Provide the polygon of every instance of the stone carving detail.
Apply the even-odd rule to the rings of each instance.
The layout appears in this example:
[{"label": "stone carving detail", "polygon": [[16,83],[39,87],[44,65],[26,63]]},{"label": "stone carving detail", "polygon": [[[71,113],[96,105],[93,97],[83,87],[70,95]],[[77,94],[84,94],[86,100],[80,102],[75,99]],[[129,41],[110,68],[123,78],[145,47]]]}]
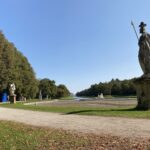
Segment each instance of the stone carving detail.
[{"label": "stone carving detail", "polygon": [[10,96],[15,96],[15,92],[16,88],[14,83],[11,83],[9,88]]},{"label": "stone carving detail", "polygon": [[9,90],[10,96],[9,97],[10,103],[14,103],[12,104],[16,103],[16,96],[15,92],[16,88],[14,83],[11,83],[9,86]]}]

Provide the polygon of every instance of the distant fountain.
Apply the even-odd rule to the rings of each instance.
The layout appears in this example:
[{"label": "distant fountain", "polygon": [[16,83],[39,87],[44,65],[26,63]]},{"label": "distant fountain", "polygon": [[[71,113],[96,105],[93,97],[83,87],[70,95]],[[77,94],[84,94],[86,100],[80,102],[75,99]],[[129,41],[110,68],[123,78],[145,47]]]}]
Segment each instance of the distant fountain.
[{"label": "distant fountain", "polygon": [[98,98],[103,99],[104,99],[103,93],[102,92],[99,96],[98,94]]}]

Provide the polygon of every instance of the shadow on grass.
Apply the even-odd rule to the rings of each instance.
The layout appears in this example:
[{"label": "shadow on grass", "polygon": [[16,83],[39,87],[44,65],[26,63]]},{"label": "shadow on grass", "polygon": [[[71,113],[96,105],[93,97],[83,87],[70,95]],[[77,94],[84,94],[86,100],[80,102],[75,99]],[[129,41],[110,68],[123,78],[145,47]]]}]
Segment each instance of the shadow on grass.
[{"label": "shadow on grass", "polygon": [[114,111],[118,112],[116,111],[125,112],[137,111],[141,111],[136,108],[131,108],[121,109],[117,109],[113,108],[115,109],[110,109],[106,110],[108,109],[104,110],[93,110],[95,109],[91,110],[84,110],[74,111],[66,113],[67,115],[72,114],[79,114],[83,113],[96,112],[94,113],[103,112],[116,112]]}]

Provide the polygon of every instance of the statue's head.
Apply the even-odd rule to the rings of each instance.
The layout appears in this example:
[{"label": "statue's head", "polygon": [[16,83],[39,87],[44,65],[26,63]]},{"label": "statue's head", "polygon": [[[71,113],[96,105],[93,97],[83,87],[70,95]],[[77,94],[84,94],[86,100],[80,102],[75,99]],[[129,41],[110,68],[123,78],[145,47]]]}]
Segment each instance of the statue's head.
[{"label": "statue's head", "polygon": [[146,26],[147,25],[143,22],[141,22],[139,26],[140,28],[140,33],[142,34],[146,32],[145,28]]}]

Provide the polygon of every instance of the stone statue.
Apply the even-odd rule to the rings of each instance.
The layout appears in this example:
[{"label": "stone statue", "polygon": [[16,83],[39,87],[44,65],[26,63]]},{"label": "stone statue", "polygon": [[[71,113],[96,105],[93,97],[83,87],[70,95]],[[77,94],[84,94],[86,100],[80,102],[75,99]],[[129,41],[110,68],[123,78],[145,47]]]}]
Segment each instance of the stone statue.
[{"label": "stone statue", "polygon": [[144,22],[141,22],[140,26],[139,24],[140,29],[141,37],[140,35],[139,44],[139,55],[138,55],[141,68],[142,68],[144,74],[140,77],[135,79],[134,83],[135,83],[136,88],[137,100],[138,101],[137,105],[137,109],[144,110],[150,110],[150,34],[147,33],[145,29],[146,25]]},{"label": "stone statue", "polygon": [[9,88],[10,96],[15,96],[15,92],[16,88],[14,83],[11,83]]},{"label": "stone statue", "polygon": [[139,24],[140,29],[140,33],[142,34],[139,40],[139,59],[140,65],[144,73],[143,76],[144,77],[150,78],[150,34],[147,33],[145,29],[146,25],[144,22],[141,22],[140,26]]},{"label": "stone statue", "polygon": [[39,100],[42,100],[42,93],[40,89],[39,94]]}]

